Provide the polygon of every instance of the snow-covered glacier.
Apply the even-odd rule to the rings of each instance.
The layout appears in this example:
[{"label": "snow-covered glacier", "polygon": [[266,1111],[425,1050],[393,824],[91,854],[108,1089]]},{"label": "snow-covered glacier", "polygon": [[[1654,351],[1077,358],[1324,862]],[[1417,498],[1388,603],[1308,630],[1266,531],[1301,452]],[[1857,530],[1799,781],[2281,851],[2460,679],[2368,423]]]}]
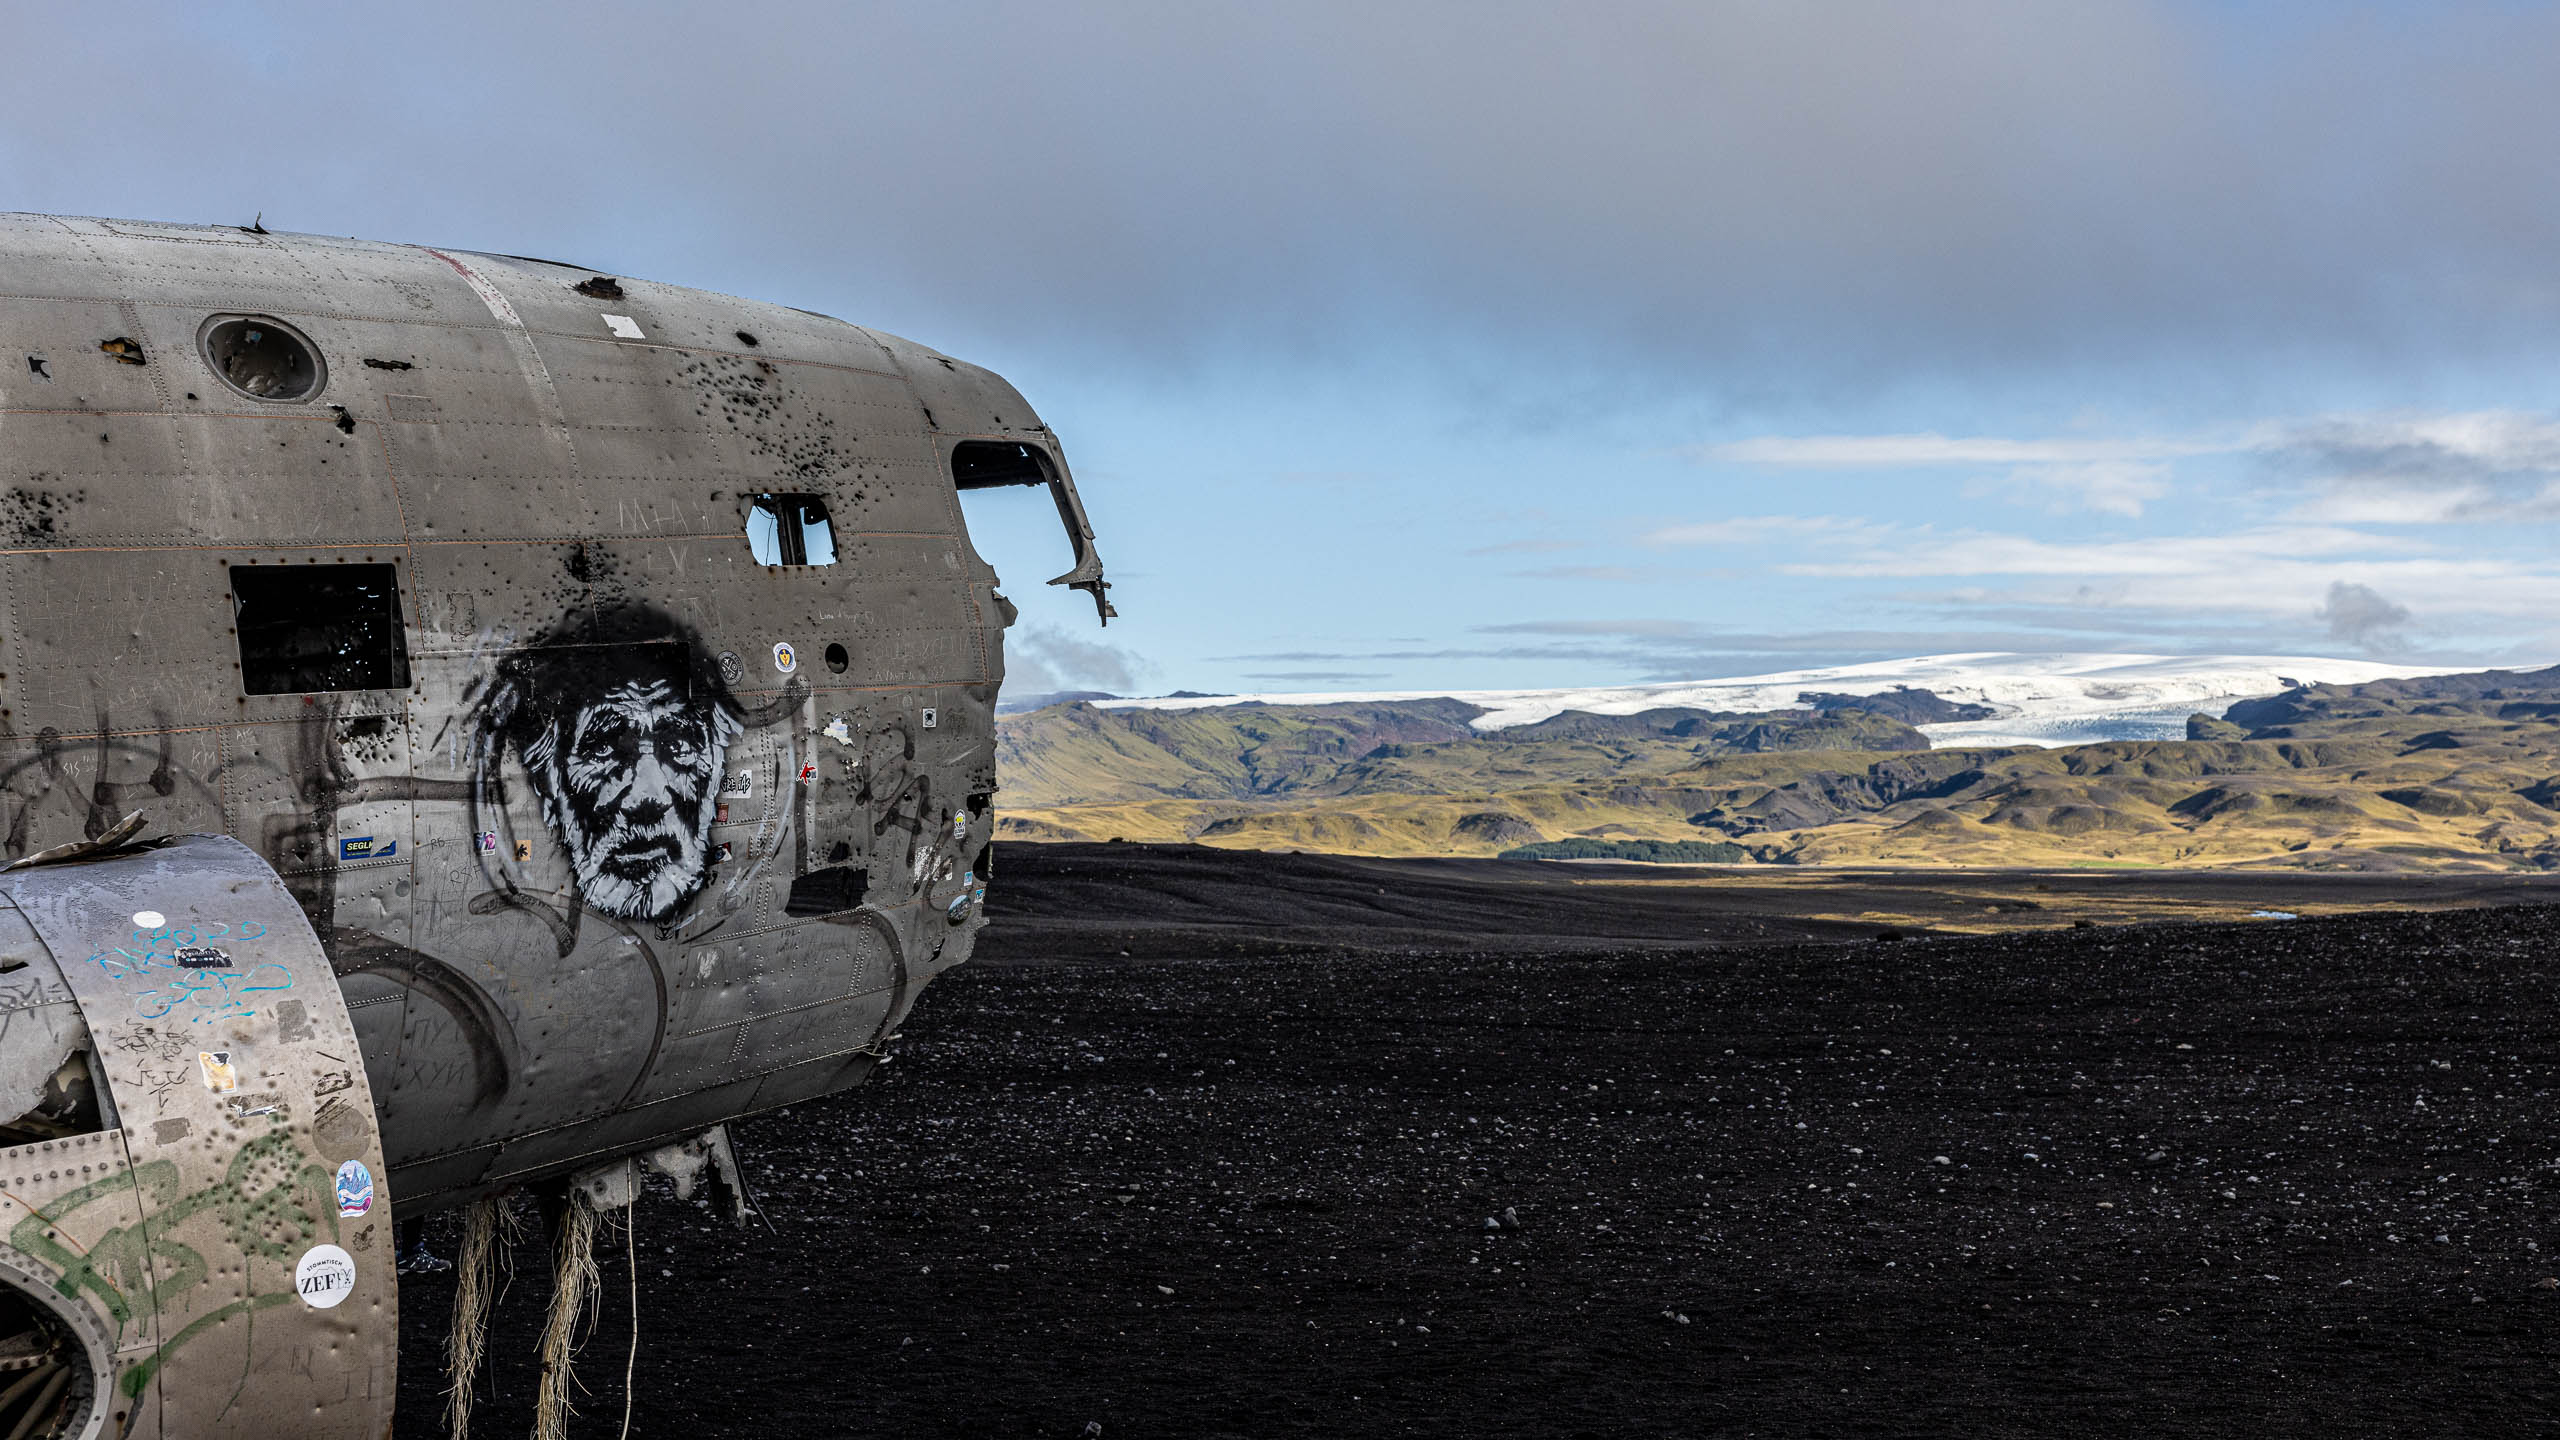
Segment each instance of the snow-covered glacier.
[{"label": "snow-covered glacier", "polygon": [[1907,687],[1993,708],[1997,718],[1920,726],[1937,746],[2067,745],[2107,740],[2183,738],[2186,716],[2198,712],[2217,715],[2232,702],[2310,683],[2358,683],[2383,678],[2456,672],[2467,667],[2428,667],[2320,657],[1985,652],[1939,655],[1718,679],[1616,686],[1468,691],[1434,690],[1259,694],[1099,702],[1106,708],[1189,708],[1243,703],[1300,704],[1451,698],[1485,708],[1473,726],[1485,731],[1538,721],[1568,710],[1617,715],[1660,707],[1759,712],[1797,707],[1805,691],[1865,695]]}]

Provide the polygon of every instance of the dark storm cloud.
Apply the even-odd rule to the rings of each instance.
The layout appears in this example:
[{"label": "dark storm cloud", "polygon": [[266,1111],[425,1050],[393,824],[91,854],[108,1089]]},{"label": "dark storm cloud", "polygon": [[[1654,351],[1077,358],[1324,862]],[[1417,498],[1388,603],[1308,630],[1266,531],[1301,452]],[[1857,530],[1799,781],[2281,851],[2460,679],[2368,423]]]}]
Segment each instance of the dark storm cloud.
[{"label": "dark storm cloud", "polygon": [[2497,361],[2560,323],[2547,263],[2560,242],[2560,178],[2546,162],[2560,110],[2560,15],[2528,9],[1949,4],[1300,4],[1281,6],[946,4],[904,6],[446,5],[405,9],[19,6],[11,16],[12,121],[0,145],[11,204],[350,231],[540,254],[784,297],[961,344],[1176,372],[1211,349],[1317,362],[1382,343],[1439,353],[1446,376],[1552,410],[1602,406],[1626,384],[1757,399],[1932,376],[2029,378],[2133,367],[2167,386],[2213,387],[2283,354],[2401,367]]}]

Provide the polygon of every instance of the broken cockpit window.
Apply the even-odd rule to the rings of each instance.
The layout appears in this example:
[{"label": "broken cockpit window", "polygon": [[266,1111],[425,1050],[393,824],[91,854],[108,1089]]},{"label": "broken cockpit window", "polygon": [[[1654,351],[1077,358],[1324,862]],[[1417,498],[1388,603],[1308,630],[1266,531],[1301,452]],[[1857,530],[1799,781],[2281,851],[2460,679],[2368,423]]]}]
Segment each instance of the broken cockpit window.
[{"label": "broken cockpit window", "polygon": [[1047,582],[1090,593],[1104,625],[1118,613],[1106,596],[1110,584],[1103,576],[1103,565],[1094,546],[1093,531],[1073,486],[1045,450],[1031,444],[1008,441],[964,441],[953,445],[950,464],[955,489],[963,492],[1000,487],[1046,485],[1074,550],[1075,567]]},{"label": "broken cockpit window", "polygon": [[396,566],[388,564],[335,564],[326,566],[232,565],[231,576],[244,693],[279,694],[406,688],[410,684]]},{"label": "broken cockpit window", "polygon": [[953,447],[952,469],[955,486],[962,491],[1016,485],[1047,485],[1053,477],[1046,456],[1033,446],[1014,442],[966,441]]},{"label": "broken cockpit window", "polygon": [[823,497],[806,494],[764,494],[753,497],[747,518],[747,534],[755,561],[765,566],[818,566],[835,564],[837,554],[830,521]]}]

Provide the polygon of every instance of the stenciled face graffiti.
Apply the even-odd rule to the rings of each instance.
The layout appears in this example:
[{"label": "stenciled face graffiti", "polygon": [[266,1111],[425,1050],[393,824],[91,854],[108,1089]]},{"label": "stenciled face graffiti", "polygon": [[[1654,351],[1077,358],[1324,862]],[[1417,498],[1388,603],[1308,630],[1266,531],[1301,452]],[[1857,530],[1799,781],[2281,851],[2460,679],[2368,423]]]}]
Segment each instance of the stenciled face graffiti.
[{"label": "stenciled face graffiti", "polygon": [[674,619],[647,607],[632,607],[554,630],[508,653],[480,701],[477,748],[485,795],[493,768],[510,748],[522,763],[545,824],[565,852],[583,905],[607,916],[662,922],[679,912],[704,886],[710,869],[711,831],[726,746],[744,727],[736,705],[702,646]]}]

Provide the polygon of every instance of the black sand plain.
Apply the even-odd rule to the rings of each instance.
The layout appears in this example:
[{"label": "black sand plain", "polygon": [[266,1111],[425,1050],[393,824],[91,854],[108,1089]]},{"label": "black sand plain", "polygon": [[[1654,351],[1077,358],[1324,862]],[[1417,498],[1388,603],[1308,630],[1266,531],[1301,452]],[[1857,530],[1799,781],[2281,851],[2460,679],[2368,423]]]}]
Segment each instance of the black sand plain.
[{"label": "black sand plain", "polygon": [[[1337,1436],[2548,1435],[2560,1410],[2560,1063],[2560,886],[2540,878],[2128,872],[1842,877],[1807,904],[1804,876],[1673,886],[1648,867],[1354,860],[1115,845],[1005,848],[981,957],[929,990],[876,1085],[737,1127],[770,1228],[740,1229],[661,1193],[638,1206],[639,1334],[633,1436]],[[498,1309],[475,1434],[527,1432],[547,1263],[535,1241]],[[605,1306],[578,1362],[587,1395],[574,1435],[621,1433],[632,1280],[618,1233],[603,1250]],[[405,1281],[400,1437],[439,1436],[447,1276]],[[2232,905],[2306,915],[2232,923],[2092,921]]]}]

